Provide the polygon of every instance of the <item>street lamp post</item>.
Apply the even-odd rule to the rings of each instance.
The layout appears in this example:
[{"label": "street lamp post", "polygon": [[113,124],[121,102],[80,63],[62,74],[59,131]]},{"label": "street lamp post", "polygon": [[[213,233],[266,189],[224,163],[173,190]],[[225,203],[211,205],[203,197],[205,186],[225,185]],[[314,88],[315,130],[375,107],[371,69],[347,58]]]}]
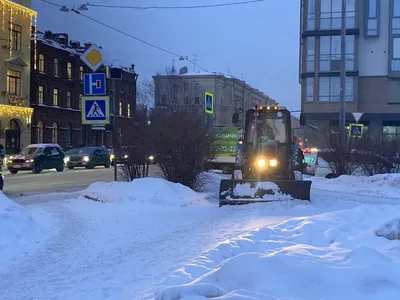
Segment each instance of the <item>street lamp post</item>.
[{"label": "street lamp post", "polygon": [[340,150],[340,155],[339,170],[338,175],[342,175],[344,171],[344,163],[345,141],[345,126],[346,122],[345,99],[345,83],[346,73],[345,75],[346,69],[346,57],[345,59],[346,51],[346,0],[342,0],[341,23],[341,50],[340,73],[340,100],[339,123],[339,133],[338,150]]}]

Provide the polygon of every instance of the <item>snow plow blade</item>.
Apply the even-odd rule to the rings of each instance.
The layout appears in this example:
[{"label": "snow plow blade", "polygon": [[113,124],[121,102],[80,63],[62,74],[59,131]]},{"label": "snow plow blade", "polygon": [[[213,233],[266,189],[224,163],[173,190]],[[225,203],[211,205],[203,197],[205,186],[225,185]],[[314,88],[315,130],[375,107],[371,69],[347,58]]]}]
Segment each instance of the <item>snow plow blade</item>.
[{"label": "snow plow blade", "polygon": [[220,184],[219,199],[219,207],[226,205],[237,205],[255,203],[288,200],[303,200],[310,201],[311,181],[295,180],[270,180],[266,181],[246,180],[235,180],[223,179]]}]

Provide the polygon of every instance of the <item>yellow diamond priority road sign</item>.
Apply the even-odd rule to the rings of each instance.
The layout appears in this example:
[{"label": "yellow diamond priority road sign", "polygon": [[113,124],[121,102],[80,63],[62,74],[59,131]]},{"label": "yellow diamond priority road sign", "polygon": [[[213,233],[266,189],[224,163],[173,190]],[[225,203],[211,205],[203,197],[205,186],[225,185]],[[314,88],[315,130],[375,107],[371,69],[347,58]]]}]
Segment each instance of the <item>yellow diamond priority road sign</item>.
[{"label": "yellow diamond priority road sign", "polygon": [[95,73],[98,69],[103,63],[103,59],[101,53],[101,49],[97,46],[93,44],[80,56],[80,57],[83,62]]}]

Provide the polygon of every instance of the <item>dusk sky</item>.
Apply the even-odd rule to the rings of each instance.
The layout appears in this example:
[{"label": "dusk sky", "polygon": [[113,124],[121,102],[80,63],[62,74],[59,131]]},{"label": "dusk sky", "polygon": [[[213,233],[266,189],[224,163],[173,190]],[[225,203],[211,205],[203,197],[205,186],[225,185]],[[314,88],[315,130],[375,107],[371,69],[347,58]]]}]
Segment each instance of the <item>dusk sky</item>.
[{"label": "dusk sky", "polygon": [[[245,81],[292,110],[300,109],[300,86],[298,82],[299,18],[299,0],[267,0],[262,2],[228,7],[191,9],[157,9],[142,10],[107,8],[89,6],[89,10],[82,12],[89,16],[145,41],[193,60],[197,57],[197,63],[204,69],[233,75]],[[130,66],[133,62],[141,79],[149,79],[157,72],[162,72],[167,66],[171,66],[174,58],[177,68],[184,63],[172,55],[151,47],[72,12],[61,12],[57,7],[38,0],[32,0],[32,8],[38,12],[38,29],[69,33],[69,39],[94,42],[104,47],[104,54],[108,60],[112,59],[115,64]],[[222,3],[243,2],[243,0],[92,0],[89,4],[146,6],[159,5],[166,6],[217,4]],[[51,1],[68,7],[77,6],[86,2],[77,0],[51,0]],[[194,65],[185,60],[185,63],[192,72]]]}]

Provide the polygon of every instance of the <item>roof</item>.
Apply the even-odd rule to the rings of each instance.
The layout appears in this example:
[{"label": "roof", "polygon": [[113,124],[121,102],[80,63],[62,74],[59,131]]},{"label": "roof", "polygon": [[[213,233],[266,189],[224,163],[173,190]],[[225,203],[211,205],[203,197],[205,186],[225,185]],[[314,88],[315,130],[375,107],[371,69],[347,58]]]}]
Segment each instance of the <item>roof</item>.
[{"label": "roof", "polygon": [[[38,42],[39,42],[50,47],[56,48],[56,49],[64,51],[74,55],[79,56],[86,50],[85,47],[74,48],[69,45],[68,46],[61,44],[54,40],[44,38],[44,33],[38,30],[36,36]],[[122,69],[124,71],[132,74],[136,74],[136,72],[125,66],[124,67],[122,63],[116,64],[115,63],[116,60],[121,61],[118,59],[113,57],[99,45],[96,44],[100,49],[102,49],[103,63],[104,66],[110,66]],[[74,43],[80,43],[81,45],[88,44],[95,44],[95,43],[85,41],[84,43],[74,40],[70,40],[70,42]],[[63,34],[59,34],[59,37],[68,38]]]},{"label": "roof", "polygon": [[42,148],[47,146],[54,147],[59,147],[61,148],[59,144],[49,143],[44,143],[42,144],[31,144],[26,147],[27,148]]}]

